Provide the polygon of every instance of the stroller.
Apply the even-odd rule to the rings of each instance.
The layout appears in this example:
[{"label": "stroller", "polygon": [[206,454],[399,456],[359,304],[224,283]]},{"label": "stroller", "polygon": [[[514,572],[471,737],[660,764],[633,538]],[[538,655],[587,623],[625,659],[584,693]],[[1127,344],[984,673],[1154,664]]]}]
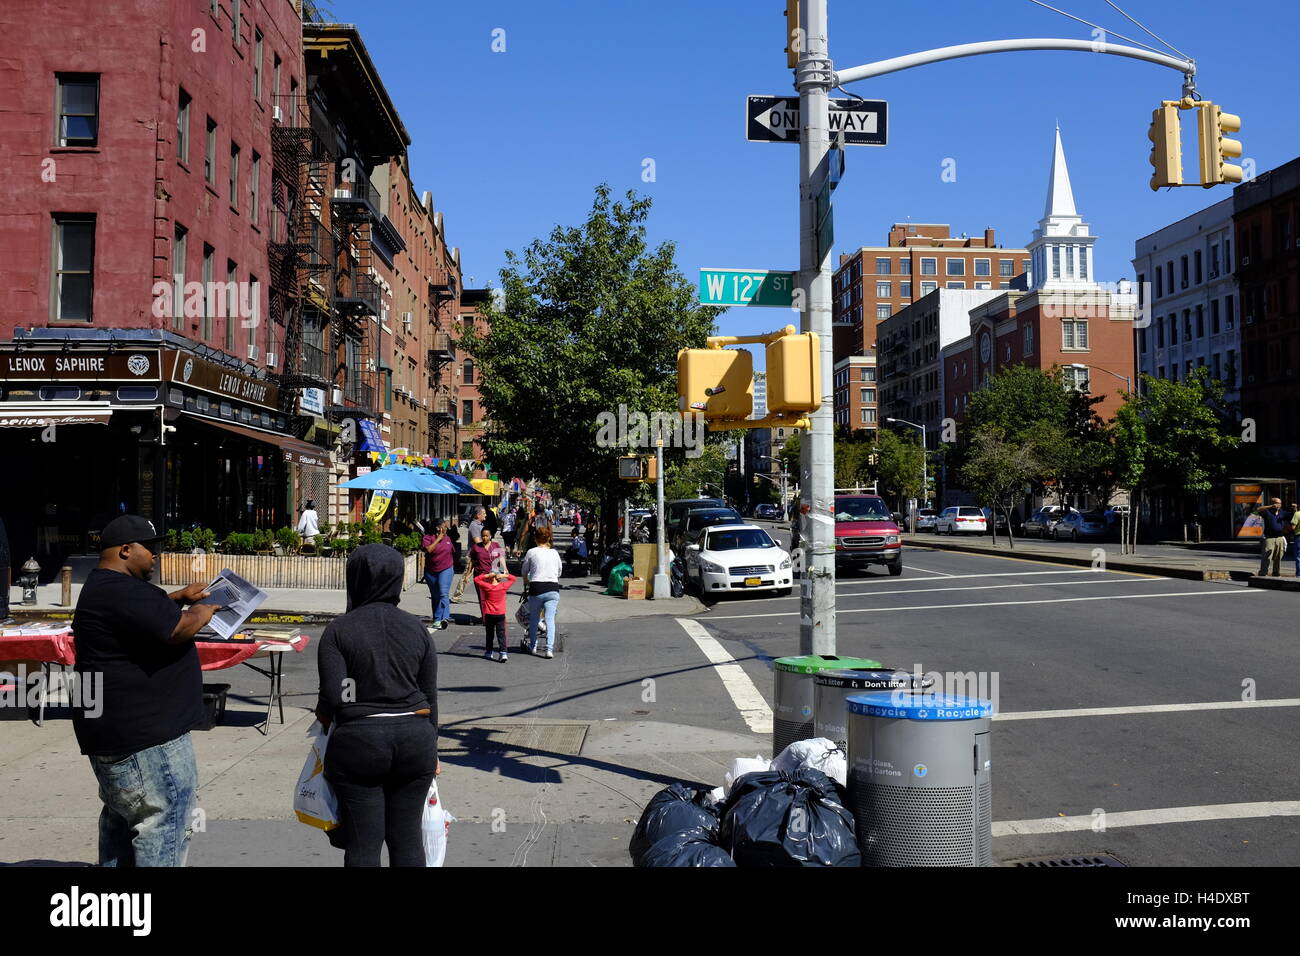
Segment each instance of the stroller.
[{"label": "stroller", "polygon": [[[521,630],[518,650],[522,653],[530,653],[528,642],[528,634],[529,618],[528,609],[529,589],[526,583],[521,596],[521,601],[515,615],[515,619]],[[538,635],[539,641],[548,640],[548,635],[546,622],[544,614],[538,621]]]}]

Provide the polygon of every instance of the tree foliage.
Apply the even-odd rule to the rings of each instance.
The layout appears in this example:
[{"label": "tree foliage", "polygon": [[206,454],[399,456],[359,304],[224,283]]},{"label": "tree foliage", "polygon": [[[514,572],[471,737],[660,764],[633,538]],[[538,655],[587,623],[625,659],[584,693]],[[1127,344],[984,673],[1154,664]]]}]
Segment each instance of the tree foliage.
[{"label": "tree foliage", "polygon": [[1145,392],[1120,419],[1124,440],[1121,446],[1120,459],[1123,469],[1144,480],[1148,486],[1162,487],[1176,496],[1187,497],[1209,490],[1216,479],[1225,474],[1230,454],[1240,446],[1240,436],[1232,429],[1233,410],[1225,397],[1225,385],[1210,377],[1209,369],[1203,366],[1195,369],[1184,381],[1176,382],[1142,375]]},{"label": "tree foliage", "polygon": [[903,435],[883,429],[877,434],[873,452],[877,460],[875,470],[880,494],[905,499],[923,497],[922,472],[925,456],[919,436],[909,432]]},{"label": "tree foliage", "polygon": [[1042,470],[1040,450],[1033,439],[1007,440],[995,426],[985,426],[975,432],[971,437],[964,463],[958,471],[964,486],[973,493],[978,501],[1007,513],[1008,508],[1016,506],[1027,488]]}]

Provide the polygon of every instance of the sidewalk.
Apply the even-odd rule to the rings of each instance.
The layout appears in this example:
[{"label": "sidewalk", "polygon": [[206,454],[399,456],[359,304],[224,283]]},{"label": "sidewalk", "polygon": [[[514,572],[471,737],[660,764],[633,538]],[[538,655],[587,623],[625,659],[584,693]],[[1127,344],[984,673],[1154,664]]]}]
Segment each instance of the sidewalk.
[{"label": "sidewalk", "polygon": [[1138,554],[1122,554],[1118,542],[1076,543],[1017,538],[1012,548],[1003,534],[998,536],[996,546],[988,535],[963,537],[928,534],[904,534],[904,546],[968,553],[996,555],[1026,560],[1092,567],[1102,559],[1107,570],[1136,572],[1196,580],[1223,580],[1248,581],[1256,574],[1259,565],[1258,546],[1252,551],[1243,551],[1237,543],[1207,543],[1196,547],[1177,544],[1138,544]]}]

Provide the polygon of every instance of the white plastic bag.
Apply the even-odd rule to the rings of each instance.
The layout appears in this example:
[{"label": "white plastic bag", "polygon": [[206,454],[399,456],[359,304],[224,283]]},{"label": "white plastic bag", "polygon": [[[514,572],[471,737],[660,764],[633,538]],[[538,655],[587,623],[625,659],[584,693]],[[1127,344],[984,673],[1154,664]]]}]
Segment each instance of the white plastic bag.
[{"label": "white plastic bag", "polygon": [[331,830],[339,825],[339,813],[336,795],[324,776],[323,769],[328,736],[323,730],[318,720],[314,721],[308,732],[311,742],[311,748],[299,777],[293,800],[293,808],[296,816],[301,822],[325,831]]},{"label": "white plastic bag", "polygon": [[724,774],[724,779],[722,789],[726,795],[729,795],[736,780],[745,774],[769,770],[771,766],[771,761],[758,755],[753,758],[737,758],[733,763],[731,770]]},{"label": "white plastic bag", "polygon": [[805,767],[819,770],[843,786],[847,786],[847,765],[846,752],[830,739],[822,738],[812,738],[793,742],[774,758],[771,764],[773,770],[792,772]]},{"label": "white plastic bag", "polygon": [[440,800],[436,778],[431,784],[422,818],[422,828],[426,859],[426,867],[441,867],[444,861],[450,824],[456,819],[447,813]]}]

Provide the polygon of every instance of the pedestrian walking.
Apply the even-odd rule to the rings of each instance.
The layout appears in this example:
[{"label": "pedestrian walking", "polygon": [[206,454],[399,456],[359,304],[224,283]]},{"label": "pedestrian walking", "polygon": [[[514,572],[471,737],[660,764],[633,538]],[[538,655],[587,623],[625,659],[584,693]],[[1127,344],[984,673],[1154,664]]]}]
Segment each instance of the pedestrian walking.
[{"label": "pedestrian walking", "polygon": [[[478,576],[499,571],[507,572],[503,547],[492,539],[491,533],[485,526],[480,534],[479,540],[472,543],[469,552],[469,567],[466,572],[476,581]],[[484,602],[483,593],[479,589],[478,594],[481,618],[484,612]]]},{"label": "pedestrian walking", "polygon": [[1269,506],[1260,509],[1259,514],[1263,523],[1263,540],[1261,552],[1260,576],[1280,576],[1280,565],[1287,546],[1286,534],[1290,527],[1290,522],[1282,517],[1281,499],[1273,497]]},{"label": "pedestrian walking", "polygon": [[469,534],[468,541],[471,546],[480,539],[482,529],[483,529],[486,517],[486,509],[480,505],[475,511],[472,519],[469,525]]},{"label": "pedestrian walking", "polygon": [[531,502],[527,502],[520,507],[521,516],[517,524],[518,534],[516,552],[520,555],[524,554],[531,546],[532,525],[534,514]]},{"label": "pedestrian walking", "polygon": [[309,499],[305,505],[295,530],[301,535],[304,543],[314,547],[319,531],[319,521],[314,501]]},{"label": "pedestrian walking", "polygon": [[1296,578],[1300,578],[1300,508],[1293,502],[1289,507],[1289,515],[1286,519],[1289,526],[1289,553],[1295,562]]},{"label": "pedestrian walking", "polygon": [[101,866],[134,867],[184,866],[191,835],[198,774],[190,732],[205,721],[201,669],[193,638],[220,607],[215,604],[195,604],[209,595],[200,582],[169,594],[149,583],[162,540],[151,521],[137,515],[121,515],[102,529],[100,559],[83,584],[73,618],[77,675],[80,686],[94,690],[93,703],[84,692],[81,713],[73,713],[73,727],[81,753],[88,757],[103,801],[98,824],[98,861]]},{"label": "pedestrian walking", "polygon": [[455,548],[448,521],[442,518],[435,520],[432,534],[424,535],[421,546],[426,554],[424,580],[430,591],[433,622],[435,628],[446,629],[450,615],[450,598],[456,563]]},{"label": "pedestrian walking", "polygon": [[496,654],[495,659],[503,663],[508,661],[508,641],[506,627],[506,594],[517,578],[509,573],[492,572],[477,575],[474,580],[479,591],[486,636],[485,659],[494,659],[494,641],[499,649]]},{"label": "pedestrian walking", "polygon": [[329,735],[323,773],[338,798],[340,817],[337,839],[345,851],[345,867],[379,867],[381,846],[387,844],[391,867],[425,867],[422,818],[431,783],[438,771],[437,653],[418,617],[398,609],[403,577],[403,557],[389,545],[371,544],[358,548],[348,560],[345,577],[350,611],[328,624],[318,646],[319,695],[315,715]]},{"label": "pedestrian walking", "polygon": [[501,521],[501,530],[507,554],[512,557],[514,556],[514,547],[516,536],[516,510],[507,508],[504,512]]},{"label": "pedestrian walking", "polygon": [[[552,533],[550,527],[540,527],[535,534],[536,545],[525,554],[521,571],[529,596],[528,600],[529,628],[527,648],[530,652],[545,658],[552,658],[557,639],[555,619],[559,601],[560,580],[563,570],[562,558],[552,547]],[[538,624],[544,612],[545,616],[547,644],[539,648],[538,641]]]},{"label": "pedestrian walking", "polygon": [[0,625],[6,625],[16,623],[9,613],[9,606],[11,583],[11,563],[9,543],[5,526],[2,518],[0,518]]}]

